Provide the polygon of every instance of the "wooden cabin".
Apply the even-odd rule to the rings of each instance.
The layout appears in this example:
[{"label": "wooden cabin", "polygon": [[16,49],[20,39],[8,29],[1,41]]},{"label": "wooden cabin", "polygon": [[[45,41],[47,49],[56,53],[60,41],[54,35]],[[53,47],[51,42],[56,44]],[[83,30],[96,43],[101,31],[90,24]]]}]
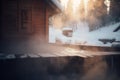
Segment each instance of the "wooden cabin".
[{"label": "wooden cabin", "polygon": [[43,41],[47,40],[48,36],[48,22],[49,24],[48,20],[49,16],[53,15],[54,14],[55,14],[60,11],[57,7],[57,6],[53,4],[51,0],[2,0],[0,1],[1,5],[1,13],[2,11],[1,16],[2,26],[0,28],[0,38],[4,39],[8,38],[6,39],[23,38],[34,36],[37,35],[42,39],[43,39]]}]

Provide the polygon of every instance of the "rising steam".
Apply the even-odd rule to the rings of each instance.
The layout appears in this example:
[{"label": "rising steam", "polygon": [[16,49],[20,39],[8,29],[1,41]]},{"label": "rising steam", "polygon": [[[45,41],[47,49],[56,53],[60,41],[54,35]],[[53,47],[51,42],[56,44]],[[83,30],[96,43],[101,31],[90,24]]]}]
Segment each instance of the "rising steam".
[{"label": "rising steam", "polygon": [[87,17],[88,13],[88,0],[84,0],[84,4],[85,12],[85,19]]},{"label": "rising steam", "polygon": [[[87,22],[93,25],[98,23],[102,23],[97,21],[100,21],[97,19],[101,18],[101,16],[108,14],[109,14],[110,10],[110,0],[104,0],[106,1],[100,0],[60,0],[60,5],[63,7],[62,12],[62,13],[55,15],[51,18],[53,18],[51,22],[52,22],[53,26],[57,28],[61,28],[67,26],[72,23],[72,24],[76,24],[80,22]],[[104,7],[105,6],[107,7]]]}]

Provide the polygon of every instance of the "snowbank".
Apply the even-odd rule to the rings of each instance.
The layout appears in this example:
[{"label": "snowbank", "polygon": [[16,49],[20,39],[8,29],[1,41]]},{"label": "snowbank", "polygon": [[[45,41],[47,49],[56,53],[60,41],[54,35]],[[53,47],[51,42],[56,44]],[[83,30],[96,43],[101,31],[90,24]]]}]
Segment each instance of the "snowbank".
[{"label": "snowbank", "polygon": [[89,32],[89,28],[87,24],[85,23],[78,23],[76,27],[76,30],[73,31],[73,36],[71,37],[67,37],[62,34],[62,30],[58,30],[53,28],[54,27],[50,27],[50,31],[49,35],[50,33],[49,37],[50,41],[49,41],[50,43],[53,42],[55,43],[57,39],[58,40],[61,41],[62,44],[68,43],[70,44],[83,45],[98,46],[111,46],[112,44],[113,43],[109,43],[109,42],[105,44],[102,42],[98,40],[101,39],[115,39],[116,41],[120,41],[120,30],[116,32],[112,32],[120,25],[120,21],[119,23],[108,25],[96,30]]}]

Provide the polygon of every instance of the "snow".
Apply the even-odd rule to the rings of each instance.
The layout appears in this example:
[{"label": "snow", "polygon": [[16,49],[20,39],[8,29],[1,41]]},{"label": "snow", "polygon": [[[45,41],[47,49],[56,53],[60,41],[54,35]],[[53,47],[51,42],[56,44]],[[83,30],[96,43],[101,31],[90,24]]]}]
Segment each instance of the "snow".
[{"label": "snow", "polygon": [[61,30],[72,30],[72,28],[68,27],[66,27]]},{"label": "snow", "polygon": [[62,30],[56,29],[54,27],[50,27],[49,31],[50,29],[49,37],[50,41],[49,41],[51,44],[51,40],[54,44],[56,41],[56,39],[61,41],[63,45],[64,44],[66,43],[69,44],[83,45],[98,46],[110,46],[108,47],[112,46],[112,43],[108,43],[104,44],[100,41],[98,40],[101,39],[116,39],[116,41],[120,41],[120,36],[119,38],[120,34],[120,30],[116,32],[112,32],[120,25],[120,22],[114,24],[106,25],[108,26],[103,26],[103,27],[93,31],[89,32],[89,28],[87,23],[81,22],[77,24],[78,25],[74,27],[77,29],[74,30],[73,28],[73,36],[71,37],[67,37],[62,34]]},{"label": "snow", "polygon": [[55,33],[55,29],[53,27],[49,26],[49,43],[55,43],[55,36],[56,38]]},{"label": "snow", "polygon": [[115,23],[117,24],[112,24],[99,29],[94,31],[90,32],[89,36],[89,40],[88,42],[87,40],[88,44],[92,45],[105,46],[109,46],[113,45],[110,43],[104,44],[97,40],[100,39],[116,39],[116,41],[120,41],[120,36],[119,38],[120,34],[120,31],[116,32],[112,32],[120,25],[120,23]]}]

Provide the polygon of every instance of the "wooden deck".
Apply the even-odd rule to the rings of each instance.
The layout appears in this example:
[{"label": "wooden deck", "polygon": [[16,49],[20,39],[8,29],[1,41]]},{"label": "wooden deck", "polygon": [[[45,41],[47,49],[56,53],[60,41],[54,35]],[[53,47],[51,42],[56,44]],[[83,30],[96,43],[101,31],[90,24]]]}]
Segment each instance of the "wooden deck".
[{"label": "wooden deck", "polygon": [[[95,51],[90,50],[92,51],[88,50],[81,49],[80,50],[78,46],[75,47],[74,45],[74,48],[70,46],[62,45],[53,45],[49,44],[47,45],[37,46],[33,48],[35,49],[31,48],[31,49],[27,51],[27,49],[25,47],[24,45],[24,49],[25,48],[23,51],[20,51],[20,49],[15,49],[14,51],[8,51],[12,53],[9,53],[0,53],[0,59],[7,59],[22,58],[29,58],[27,57],[32,58],[47,57],[59,57],[72,56],[76,56],[84,58],[94,57],[98,56],[109,55],[119,55],[120,53],[119,51],[97,51],[93,50]],[[11,52],[15,52],[13,53]],[[26,52],[25,50],[26,49]]]}]

